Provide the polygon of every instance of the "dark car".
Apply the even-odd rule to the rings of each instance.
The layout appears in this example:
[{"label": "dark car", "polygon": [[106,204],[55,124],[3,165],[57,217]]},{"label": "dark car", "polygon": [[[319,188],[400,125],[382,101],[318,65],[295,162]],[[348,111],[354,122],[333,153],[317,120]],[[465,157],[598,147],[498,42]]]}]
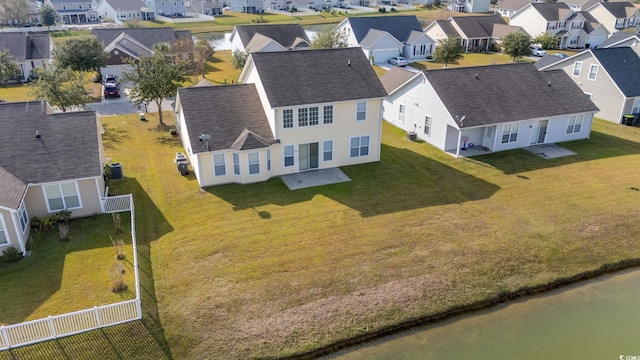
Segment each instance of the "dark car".
[{"label": "dark car", "polygon": [[118,87],[115,83],[105,83],[104,86],[104,96],[105,98],[114,97],[120,97],[120,93]]}]

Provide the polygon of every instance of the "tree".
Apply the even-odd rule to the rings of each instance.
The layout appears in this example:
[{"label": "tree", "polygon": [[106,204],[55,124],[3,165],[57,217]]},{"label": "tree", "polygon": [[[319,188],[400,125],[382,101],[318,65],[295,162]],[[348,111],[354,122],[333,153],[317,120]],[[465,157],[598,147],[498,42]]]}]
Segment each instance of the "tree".
[{"label": "tree", "polygon": [[138,60],[132,59],[128,60],[129,68],[122,73],[122,79],[132,83],[130,97],[134,104],[139,105],[144,104],[154,101],[158,107],[160,124],[164,125],[162,110],[162,100],[176,95],[177,89],[181,87],[181,83],[186,81],[186,63],[181,60],[172,62],[168,47],[165,43],[161,46],[154,46],[155,53],[150,57],[142,57]]},{"label": "tree", "polygon": [[50,26],[55,25],[56,23],[59,19],[59,14],[49,5],[45,5],[40,7],[39,14],[41,19],[41,23],[45,26],[47,26],[48,30],[50,30]]},{"label": "tree", "polygon": [[541,47],[545,49],[553,49],[558,47],[559,41],[559,37],[553,35],[549,33],[545,32],[538,36],[534,39],[534,42],[540,44]]},{"label": "tree", "polygon": [[37,98],[47,100],[51,105],[59,107],[64,112],[73,108],[85,108],[85,103],[92,101],[85,87],[85,73],[81,72],[77,73],[69,68],[64,68],[54,67],[50,69],[40,68],[36,70],[38,79],[30,85],[33,93]]},{"label": "tree", "polygon": [[124,21],[122,26],[126,28],[138,28],[143,27],[142,22],[137,18],[132,18],[131,20],[125,21]]},{"label": "tree", "polygon": [[531,55],[531,51],[529,47],[532,41],[531,37],[527,34],[520,32],[513,32],[504,37],[502,41],[502,49],[503,53],[512,57],[513,61],[520,58]]},{"label": "tree", "polygon": [[444,62],[446,68],[449,62],[456,61],[463,58],[464,49],[461,44],[459,39],[453,36],[450,36],[446,39],[441,39],[439,40],[434,52],[434,60],[440,62]]},{"label": "tree", "polygon": [[72,37],[57,47],[54,57],[57,66],[63,68],[69,68],[75,71],[99,71],[101,66],[105,66],[109,56],[104,50],[103,44],[94,37]]},{"label": "tree", "polygon": [[343,32],[332,26],[324,27],[317,32],[310,46],[315,49],[330,48],[342,48],[348,46],[348,42],[347,35]]},{"label": "tree", "polygon": [[194,67],[195,82],[198,82],[198,77],[200,74],[203,78],[205,74],[205,68],[206,62],[210,60],[214,53],[214,49],[212,45],[205,39],[201,39],[196,42],[194,50]]},{"label": "tree", "polygon": [[29,3],[28,5],[27,0],[3,0],[0,4],[0,19],[4,20],[5,23],[11,23],[20,26],[28,22],[30,10]]},{"label": "tree", "polygon": [[11,56],[10,52],[7,48],[6,50],[0,51],[0,85],[5,86],[9,80],[15,79],[19,77],[21,73],[19,65],[15,62]]},{"label": "tree", "polygon": [[234,69],[242,69],[244,66],[247,60],[249,55],[249,51],[243,51],[239,49],[237,49],[232,52],[232,56],[231,58]]}]

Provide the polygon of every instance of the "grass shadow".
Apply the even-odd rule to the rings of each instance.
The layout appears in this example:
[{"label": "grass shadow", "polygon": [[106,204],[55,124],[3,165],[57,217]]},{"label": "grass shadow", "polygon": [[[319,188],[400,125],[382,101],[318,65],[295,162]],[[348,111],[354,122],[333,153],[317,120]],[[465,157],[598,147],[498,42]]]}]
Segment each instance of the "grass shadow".
[{"label": "grass shadow", "polygon": [[353,181],[319,187],[290,191],[280,179],[272,179],[267,182],[249,185],[231,185],[210,187],[206,190],[232,204],[235,210],[247,209],[269,204],[274,204],[282,206],[307,201],[318,195],[323,195],[358,211],[362,217],[367,217],[427,207],[450,204],[455,204],[487,198],[499,190],[498,186],[472,176],[407,149],[396,148],[383,143],[381,161],[379,162],[341,168]]},{"label": "grass shadow", "polygon": [[[498,169],[507,174],[514,174],[541,169],[606,158],[640,154],[640,142],[630,140],[608,134],[598,131],[592,131],[590,139],[568,142],[558,143],[559,146],[578,153],[575,155],[552,159],[544,159],[523,149],[519,149],[477,156],[470,159],[472,161],[482,163]],[[637,132],[640,137],[640,131],[635,131]]]},{"label": "grass shadow", "polygon": [[130,137],[127,130],[115,131],[110,129],[108,124],[102,123],[103,128],[105,132],[102,134],[103,146],[105,149],[112,150],[115,148],[114,144],[120,144],[123,140],[130,139]]}]

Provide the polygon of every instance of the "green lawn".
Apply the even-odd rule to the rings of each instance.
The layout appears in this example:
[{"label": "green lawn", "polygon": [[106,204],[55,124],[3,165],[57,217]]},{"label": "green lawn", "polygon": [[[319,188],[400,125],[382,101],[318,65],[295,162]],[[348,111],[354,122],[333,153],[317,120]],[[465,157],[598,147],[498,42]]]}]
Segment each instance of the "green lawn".
[{"label": "green lawn", "polygon": [[590,140],[562,144],[580,155],[547,161],[520,149],[471,159],[455,159],[424,143],[407,142],[402,131],[384,124],[381,163],[342,168],[352,182],[290,192],[279,179],[252,185],[226,185],[200,190],[193,175],[179,176],[171,159],[181,146],[154,117],[147,123],[123,116],[105,118],[107,156],[123,163],[125,179],[112,185],[112,190],[123,193],[133,192],[137,206],[138,235],[149,253],[150,265],[142,272],[154,274],[144,288],[155,290],[142,302],[146,312],[145,323],[160,344],[176,358],[201,358],[240,359],[291,355],[410,319],[440,312],[450,307],[483,299],[501,292],[544,283],[613,262],[640,256],[636,241],[640,233],[638,206],[640,181],[636,170],[640,155],[640,129],[596,121]]},{"label": "green lawn", "polygon": [[[18,262],[9,264],[0,263],[0,325],[12,324],[73,311],[81,310],[135,298],[135,291],[133,273],[129,213],[122,213],[121,222],[124,232],[118,235],[114,234],[114,224],[110,215],[99,215],[86,218],[69,220],[69,242],[60,242],[57,229],[48,232],[31,234],[32,255]],[[109,236],[124,240],[127,245],[125,249],[127,257],[123,263],[126,268],[124,281],[129,286],[128,290],[118,294],[111,292],[111,271],[116,255]]]},{"label": "green lawn", "polygon": [[11,102],[35,100],[35,97],[31,94],[31,90],[29,86],[25,84],[14,84],[4,87],[0,87],[0,100]]},{"label": "green lawn", "polygon": [[[447,68],[469,67],[476,66],[482,66],[500,64],[506,64],[514,62],[510,56],[499,53],[466,53],[463,58],[452,63],[447,64]],[[433,61],[420,61],[409,64],[413,67],[419,70],[430,70],[441,69],[445,67],[445,63]]]}]

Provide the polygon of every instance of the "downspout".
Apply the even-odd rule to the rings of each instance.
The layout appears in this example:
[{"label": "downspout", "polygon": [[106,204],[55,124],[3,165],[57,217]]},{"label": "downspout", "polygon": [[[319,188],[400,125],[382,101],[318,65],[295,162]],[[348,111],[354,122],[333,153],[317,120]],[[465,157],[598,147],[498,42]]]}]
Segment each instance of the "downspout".
[{"label": "downspout", "polygon": [[460,156],[460,147],[462,135],[462,129],[459,129],[458,136],[457,146],[456,151],[456,158],[459,158]]},{"label": "downspout", "polygon": [[383,113],[384,99],[381,99],[380,108],[380,115],[379,130],[378,149],[378,161],[382,160],[381,159],[381,151],[382,135],[383,117]]}]

